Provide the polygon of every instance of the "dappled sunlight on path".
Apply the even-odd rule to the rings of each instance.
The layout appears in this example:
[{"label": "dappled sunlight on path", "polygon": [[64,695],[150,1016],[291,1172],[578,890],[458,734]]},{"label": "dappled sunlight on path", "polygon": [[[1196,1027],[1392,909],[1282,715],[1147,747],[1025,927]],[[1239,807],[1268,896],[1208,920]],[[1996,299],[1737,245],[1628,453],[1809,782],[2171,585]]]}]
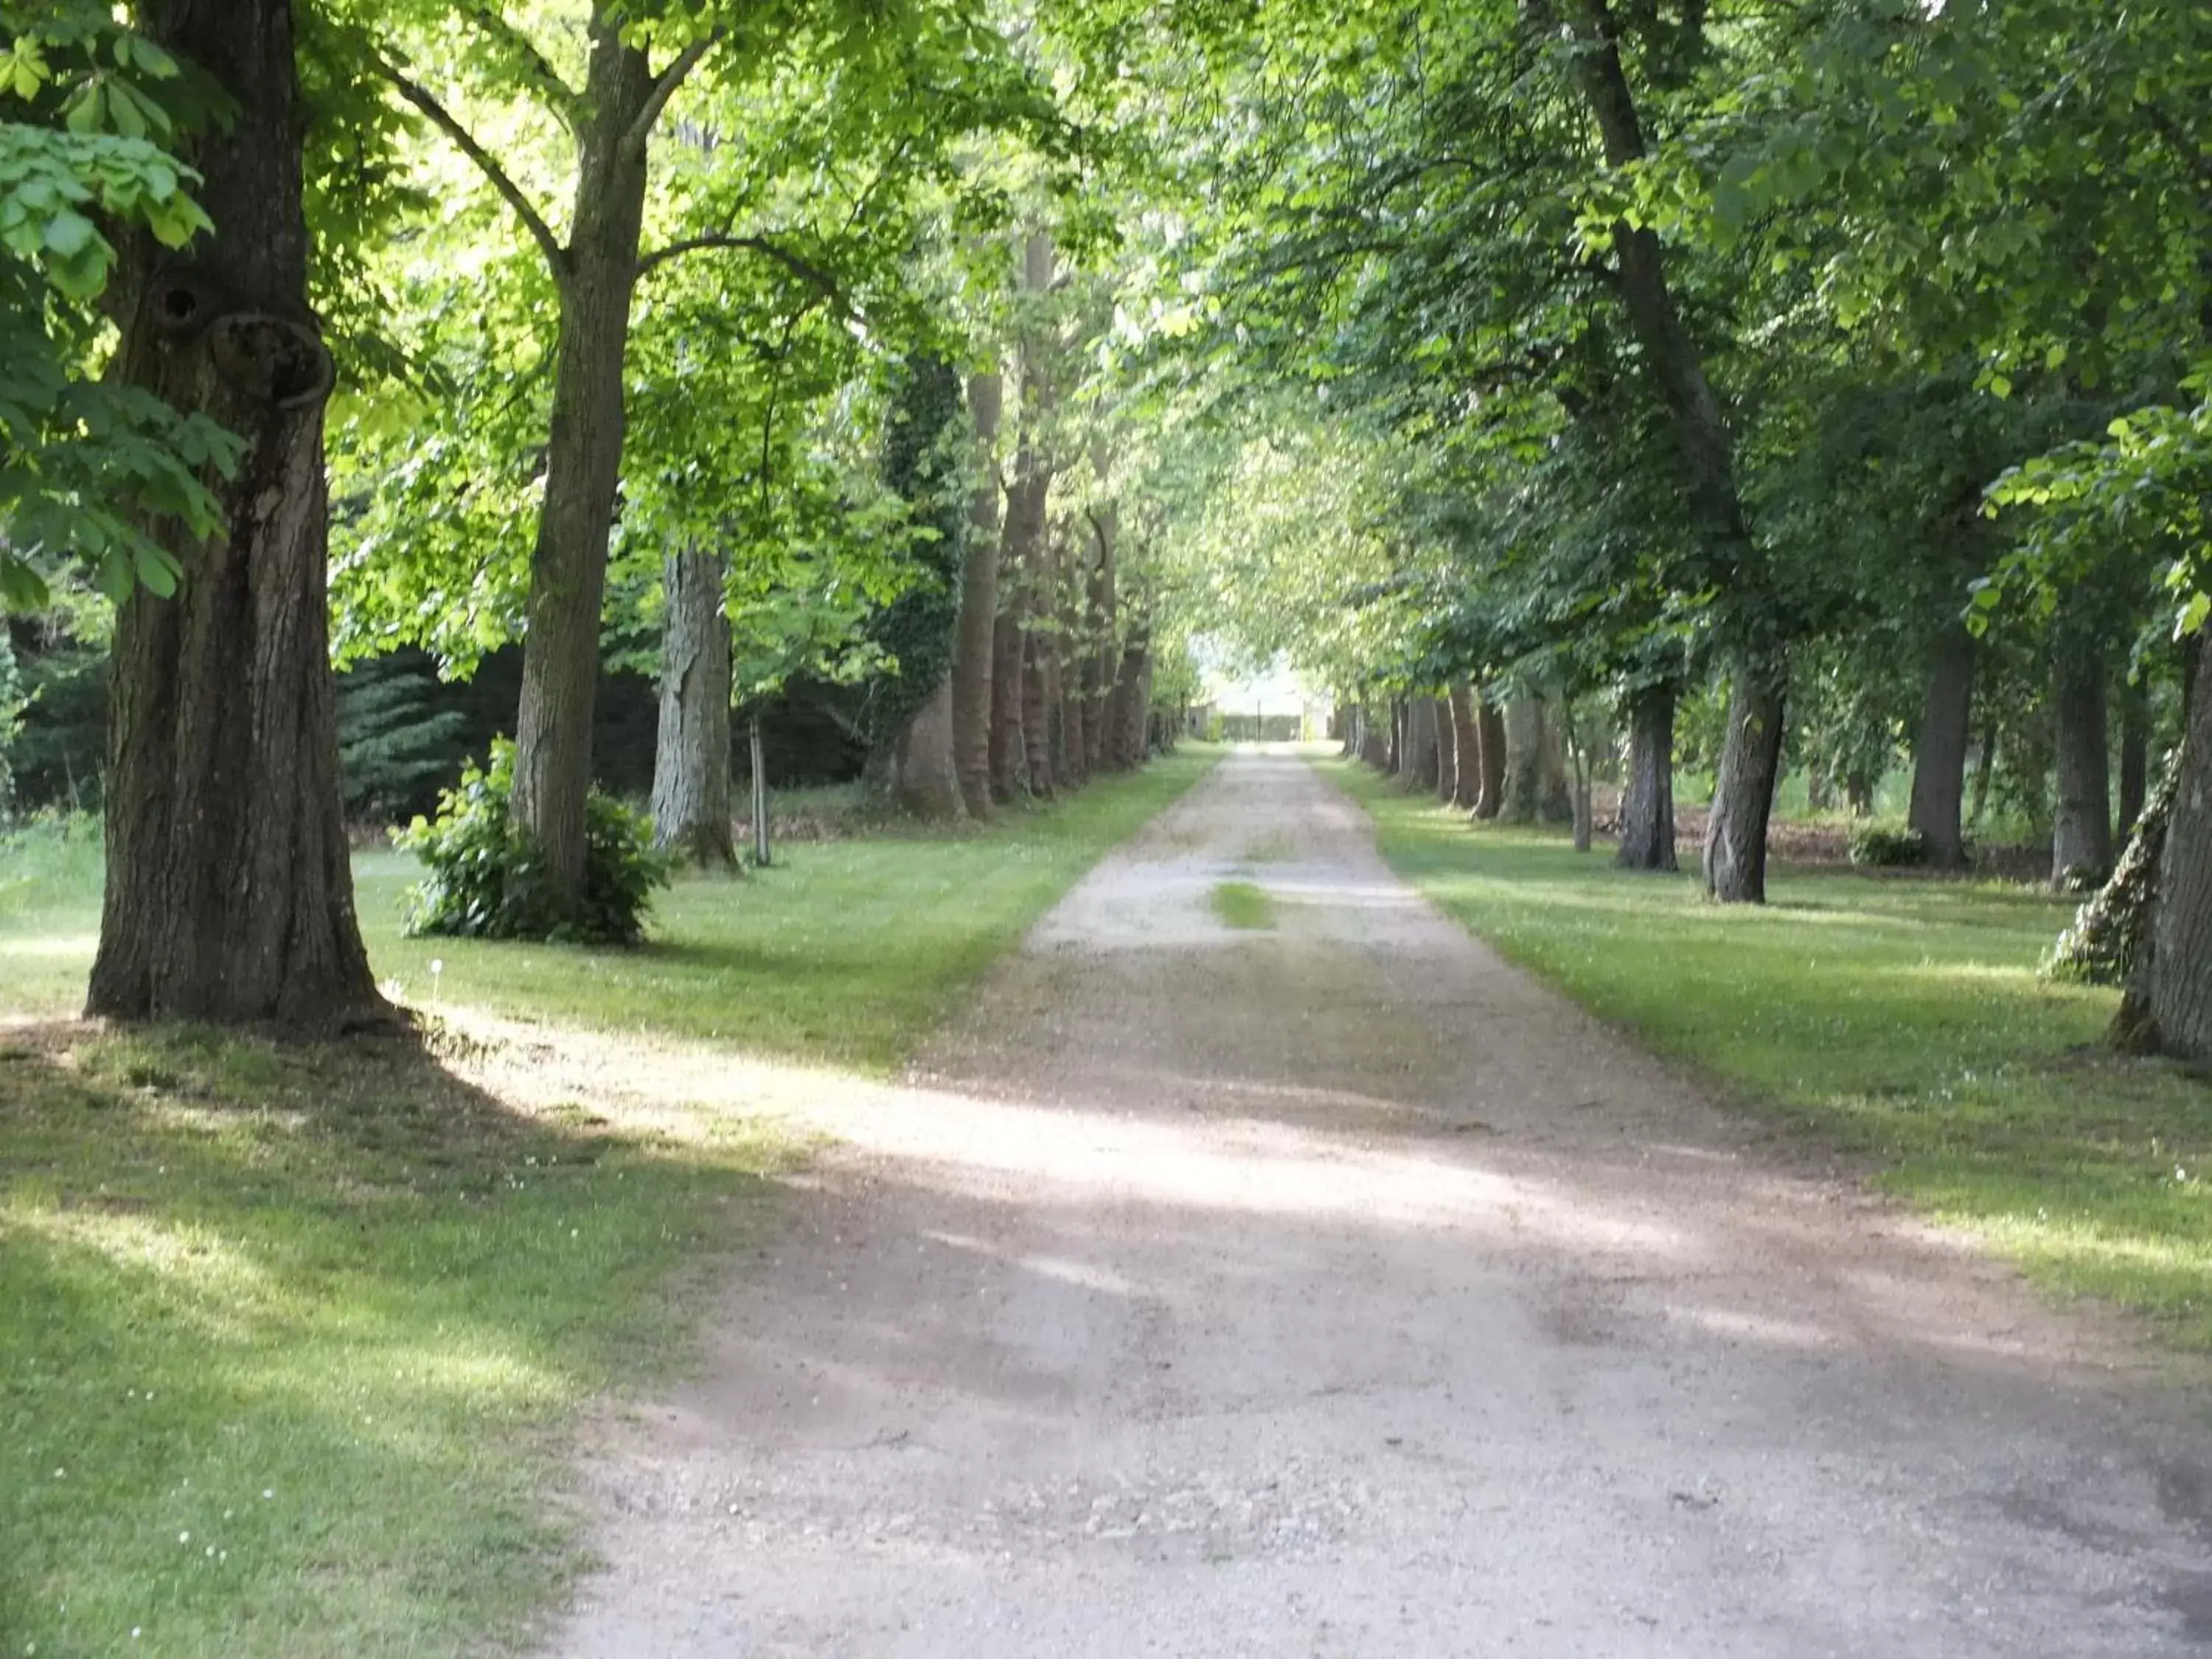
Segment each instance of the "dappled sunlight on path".
[{"label": "dappled sunlight on path", "polygon": [[[795,1182],[793,1222],[718,1293],[697,1380],[605,1425],[591,1473],[605,1564],[551,1649],[560,1655],[1255,1655],[2144,1656],[2193,1651],[2212,1626],[2205,1545],[2212,1452],[2114,1330],[2038,1305],[2002,1269],[1798,1160],[1452,928],[1381,866],[1359,812],[1294,759],[1241,755],[1082,884],[896,1086],[681,1048],[565,1038],[558,1087],[780,1115],[836,1143]],[[1226,929],[1206,900],[1226,880],[1254,883],[1277,902],[1273,928]]]}]

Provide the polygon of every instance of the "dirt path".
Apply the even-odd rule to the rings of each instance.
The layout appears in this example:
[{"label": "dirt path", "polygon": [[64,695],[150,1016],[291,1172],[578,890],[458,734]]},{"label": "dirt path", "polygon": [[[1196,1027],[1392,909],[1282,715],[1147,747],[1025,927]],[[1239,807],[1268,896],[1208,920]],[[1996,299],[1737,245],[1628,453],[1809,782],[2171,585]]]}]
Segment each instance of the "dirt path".
[{"label": "dirt path", "polygon": [[[902,1091],[822,1091],[804,1108],[847,1144],[808,1177],[788,1233],[726,1290],[703,1380],[614,1427],[592,1476],[605,1561],[552,1647],[558,1655],[1048,1659],[1145,1656],[1744,1656],[1746,1659],[2148,1656],[2212,1651],[2212,1446],[2109,1330],[2045,1310],[1999,1269],[1760,1151],[1753,1132],[1468,939],[1387,872],[1362,814],[1293,758],[1235,757],[1069,896]],[[1256,880],[1279,901],[1276,932],[1231,935],[1210,921],[1208,890],[1231,876]]]}]

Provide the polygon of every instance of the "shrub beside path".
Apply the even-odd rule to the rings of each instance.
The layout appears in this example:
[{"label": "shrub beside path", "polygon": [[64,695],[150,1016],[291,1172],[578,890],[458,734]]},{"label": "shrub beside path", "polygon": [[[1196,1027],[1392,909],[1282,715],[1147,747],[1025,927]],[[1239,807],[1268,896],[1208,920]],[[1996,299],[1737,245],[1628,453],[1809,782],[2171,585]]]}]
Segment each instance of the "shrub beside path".
[{"label": "shrub beside path", "polygon": [[[2149,1659],[2212,1649],[2212,1442],[2162,1369],[2108,1321],[2042,1304],[2005,1269],[1819,1172],[1449,925],[1382,865],[1360,811],[1295,759],[1238,755],[1093,872],[1032,934],[900,1088],[823,1079],[787,1109],[840,1142],[800,1179],[787,1229],[720,1289],[699,1376],[603,1426],[586,1482],[603,1563],[549,1647],[565,1659],[732,1654],[920,1659],[1323,1655]],[[1272,900],[1272,927],[1230,929],[1210,902],[1223,882],[1252,883]]]}]

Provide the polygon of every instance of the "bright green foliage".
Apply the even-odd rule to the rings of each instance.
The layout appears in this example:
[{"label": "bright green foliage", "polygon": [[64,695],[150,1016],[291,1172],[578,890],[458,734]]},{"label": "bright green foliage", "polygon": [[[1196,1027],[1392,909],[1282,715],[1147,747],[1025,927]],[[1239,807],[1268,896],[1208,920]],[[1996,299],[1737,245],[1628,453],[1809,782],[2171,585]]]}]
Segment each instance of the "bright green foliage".
[{"label": "bright green foliage", "polygon": [[88,568],[112,598],[140,582],[166,594],[179,574],[173,560],[141,526],[145,514],[173,516],[203,536],[212,530],[216,507],[205,480],[230,471],[243,451],[238,441],[201,416],[181,416],[147,394],[101,379],[113,331],[98,308],[118,258],[106,231],[122,228],[179,249],[210,225],[189,193],[196,176],[161,147],[174,137],[177,117],[207,119],[211,112],[180,91],[180,69],[166,53],[118,26],[109,9],[77,0],[23,14],[0,9],[9,42],[0,52],[0,609],[37,609],[47,600],[47,577],[74,561]]},{"label": "bright green foliage", "polygon": [[412,935],[547,940],[560,943],[632,945],[641,941],[653,894],[672,878],[672,861],[653,849],[651,819],[599,790],[589,798],[584,896],[572,920],[555,903],[537,844],[511,818],[514,744],[503,739],[495,743],[488,767],[467,766],[458,786],[442,793],[435,819],[417,818],[396,842],[423,860],[428,877],[410,894],[406,930]]}]

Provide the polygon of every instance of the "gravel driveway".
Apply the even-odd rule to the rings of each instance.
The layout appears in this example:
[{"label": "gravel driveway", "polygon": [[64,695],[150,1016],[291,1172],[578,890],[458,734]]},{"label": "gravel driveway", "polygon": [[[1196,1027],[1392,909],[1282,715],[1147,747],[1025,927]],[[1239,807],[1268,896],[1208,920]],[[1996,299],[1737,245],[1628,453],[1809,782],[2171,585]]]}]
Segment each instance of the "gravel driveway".
[{"label": "gravel driveway", "polygon": [[[1295,757],[1240,753],[1088,878],[1001,968],[900,1090],[823,1083],[799,1109],[840,1142],[798,1182],[785,1231],[720,1292],[699,1379],[605,1428],[587,1477],[603,1559],[549,1650],[560,1656],[991,1659],[1175,1656],[1481,1656],[2081,1659],[2212,1652],[2212,1445],[2177,1386],[2108,1319],[2048,1310],[2000,1267],[1868,1200],[1498,961],[1387,871],[1363,814]],[[1207,896],[1224,879],[1254,881],[1276,900],[1274,928],[1235,934],[1213,921]]]}]

